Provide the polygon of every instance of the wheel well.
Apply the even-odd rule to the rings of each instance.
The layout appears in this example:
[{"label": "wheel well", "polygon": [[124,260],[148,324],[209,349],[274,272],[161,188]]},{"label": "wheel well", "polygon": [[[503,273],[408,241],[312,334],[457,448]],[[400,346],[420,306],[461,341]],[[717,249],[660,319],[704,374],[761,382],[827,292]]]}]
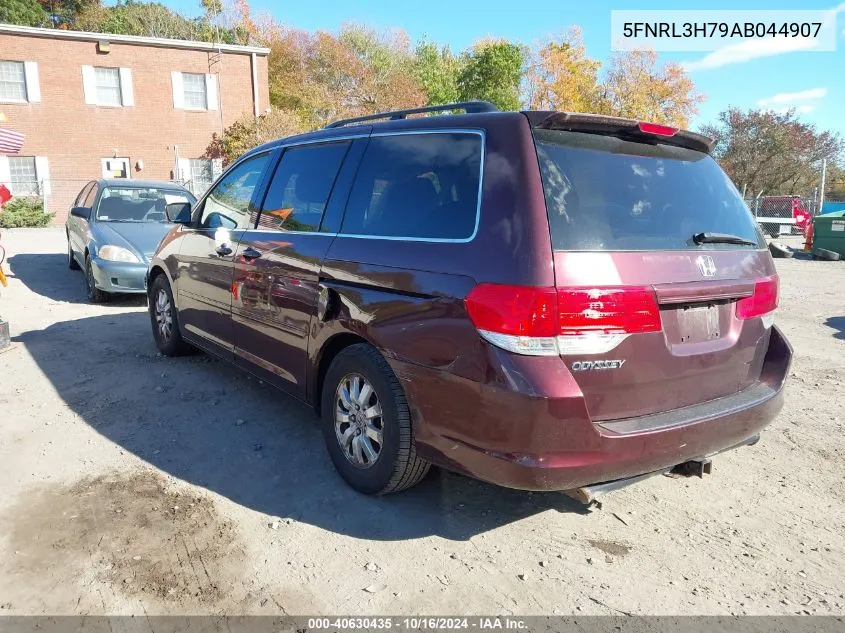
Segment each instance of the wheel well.
[{"label": "wheel well", "polygon": [[147,284],[147,293],[149,293],[152,287],[153,283],[158,276],[165,274],[164,270],[159,266],[155,266],[150,269],[148,277]]},{"label": "wheel well", "polygon": [[164,270],[159,266],[155,266],[150,269],[149,275],[150,286],[154,280],[160,275],[164,274]]},{"label": "wheel well", "polygon": [[321,408],[323,382],[328,369],[336,356],[344,349],[352,345],[363,343],[370,343],[365,339],[357,335],[348,333],[344,333],[333,336],[325,343],[321,351],[316,379],[313,399],[318,416]]}]

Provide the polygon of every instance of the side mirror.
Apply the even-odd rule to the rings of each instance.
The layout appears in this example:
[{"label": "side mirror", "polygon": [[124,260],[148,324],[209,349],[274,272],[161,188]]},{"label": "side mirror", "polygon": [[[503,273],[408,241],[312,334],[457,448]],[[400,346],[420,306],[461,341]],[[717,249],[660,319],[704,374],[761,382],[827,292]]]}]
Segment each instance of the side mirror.
[{"label": "side mirror", "polygon": [[191,214],[192,208],[190,203],[186,202],[178,202],[176,203],[171,203],[166,205],[165,210],[167,218],[170,222],[180,224],[187,225],[191,223]]},{"label": "side mirror", "polygon": [[90,209],[86,207],[73,207],[71,210],[71,215],[83,219],[88,220],[90,216]]}]

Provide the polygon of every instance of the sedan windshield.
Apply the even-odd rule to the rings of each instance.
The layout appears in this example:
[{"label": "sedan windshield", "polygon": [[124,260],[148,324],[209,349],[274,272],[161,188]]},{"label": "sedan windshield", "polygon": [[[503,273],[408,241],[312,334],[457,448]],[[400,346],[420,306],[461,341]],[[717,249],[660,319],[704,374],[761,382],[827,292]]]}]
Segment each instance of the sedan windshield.
[{"label": "sedan windshield", "polygon": [[195,202],[194,198],[188,193],[182,190],[150,187],[108,187],[104,189],[97,208],[96,217],[98,221],[107,222],[168,222],[165,210],[167,204],[176,203]]}]

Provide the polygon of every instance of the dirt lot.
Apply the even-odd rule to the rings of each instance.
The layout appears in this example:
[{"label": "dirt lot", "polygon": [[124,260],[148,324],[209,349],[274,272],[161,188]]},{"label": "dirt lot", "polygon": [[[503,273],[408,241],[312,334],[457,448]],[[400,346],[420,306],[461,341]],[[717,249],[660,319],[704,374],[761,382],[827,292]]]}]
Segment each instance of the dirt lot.
[{"label": "dirt lot", "polygon": [[757,445],[717,458],[712,475],[702,481],[659,477],[607,496],[602,509],[588,512],[559,494],[532,494],[501,489],[444,472],[433,472],[418,488],[400,495],[375,499],[356,495],[334,474],[310,410],[203,354],[173,361],[156,355],[143,302],[132,298],[97,307],[86,303],[81,273],[67,270],[61,229],[5,231],[2,239],[10,255],[11,285],[1,292],[0,312],[11,324],[14,347],[0,358],[0,614],[202,613],[309,614],[742,614],[845,613],[845,415],[845,264],[780,259],[782,306],[777,319],[797,351],[785,409]]}]

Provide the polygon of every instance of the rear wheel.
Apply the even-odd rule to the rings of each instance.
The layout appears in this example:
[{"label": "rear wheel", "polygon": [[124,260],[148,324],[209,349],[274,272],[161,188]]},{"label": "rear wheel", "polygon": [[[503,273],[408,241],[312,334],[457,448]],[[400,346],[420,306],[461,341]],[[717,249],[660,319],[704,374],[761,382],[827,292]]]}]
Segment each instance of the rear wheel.
[{"label": "rear wheel", "polygon": [[323,431],[328,451],[337,471],[351,487],[363,493],[373,495],[401,491],[418,483],[429,470],[429,464],[417,457],[409,408],[402,388],[389,365],[374,348],[366,344],[355,344],[341,351],[333,361],[326,375],[323,385],[321,406]]},{"label": "rear wheel", "polygon": [[68,259],[67,261],[69,270],[79,270],[80,266],[76,260],[73,252],[69,237],[68,238]]},{"label": "rear wheel", "polygon": [[173,298],[171,287],[164,274],[159,274],[154,280],[150,288],[148,306],[154,338],[157,346],[161,353],[167,356],[177,356],[182,355],[190,351],[190,346],[182,337],[178,325],[178,315]]},{"label": "rear wheel", "polygon": [[107,293],[101,290],[96,287],[90,255],[86,255],[85,264],[85,276],[87,295],[90,302],[95,304],[105,302],[107,298]]}]

